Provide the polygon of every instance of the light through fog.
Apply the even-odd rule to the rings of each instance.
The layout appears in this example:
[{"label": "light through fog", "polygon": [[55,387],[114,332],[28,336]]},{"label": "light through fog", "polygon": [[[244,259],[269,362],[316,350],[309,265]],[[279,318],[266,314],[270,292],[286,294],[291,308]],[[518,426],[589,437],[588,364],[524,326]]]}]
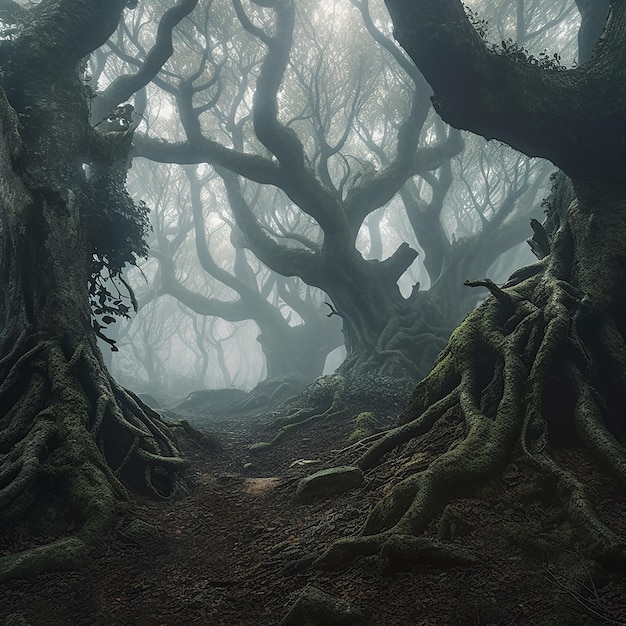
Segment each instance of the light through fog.
[{"label": "light through fog", "polygon": [[[268,375],[268,313],[259,309],[263,300],[292,328],[320,323],[329,345],[317,375],[339,368],[345,353],[340,305],[321,289],[324,280],[308,286],[299,276],[283,277],[260,259],[269,254],[262,238],[287,250],[319,255],[332,231],[317,221],[315,207],[299,206],[282,187],[237,177],[246,209],[234,211],[232,192],[227,192],[219,173],[209,165],[170,165],[135,159],[128,181],[132,196],[146,201],[151,210],[150,257],[128,274],[140,304],[138,313],[108,329],[120,349],[111,355],[114,374],[137,391],[179,397],[195,389],[230,387],[249,389]],[[369,14],[360,12],[361,2],[329,1],[298,5],[292,47],[277,99],[279,122],[298,137],[313,173],[341,204],[349,201],[354,189],[384,173],[398,147],[398,130],[411,111],[412,88],[428,90],[426,84],[406,73],[405,55],[394,46],[388,17],[381,3],[371,3]],[[395,280],[403,299],[442,285],[444,281],[484,277],[464,274],[445,278],[461,245],[479,237],[489,221],[500,220],[512,230],[518,221],[541,216],[541,201],[549,189],[550,164],[521,157],[507,147],[464,133],[465,148],[452,155],[448,164],[414,174],[403,187],[383,198],[379,207],[366,213],[354,235],[355,253],[366,260],[392,263],[395,253],[406,243],[418,254]],[[195,92],[190,102],[200,113],[196,121],[206,140],[277,163],[254,132],[255,93],[265,54],[264,44],[244,29],[228,2],[216,1],[182,23],[176,35],[176,52],[147,91],[140,130],[169,141],[186,142],[189,129],[177,90],[192,75]],[[488,22],[485,36],[495,44],[518,37],[530,54],[559,54],[563,64],[574,63],[578,17],[574,2],[524,1],[522,13],[509,5],[476,0],[466,3],[475,15]],[[159,3],[126,14],[127,23],[112,40],[110,56],[92,59],[91,71],[99,87],[107,86],[119,72],[128,71],[156,37],[148,18],[163,10]],[[513,245],[501,251],[481,270],[498,282],[532,259],[521,230]],[[451,130],[430,110],[417,145],[433,149],[452,138]],[[271,11],[250,5],[246,6],[253,32],[276,32]],[[436,215],[439,253],[427,228],[429,214]],[[469,300],[447,321],[451,324],[477,302]],[[254,215],[259,233],[251,237],[245,211]],[[506,204],[524,186],[512,208]],[[304,308],[318,321],[303,318]]]}]

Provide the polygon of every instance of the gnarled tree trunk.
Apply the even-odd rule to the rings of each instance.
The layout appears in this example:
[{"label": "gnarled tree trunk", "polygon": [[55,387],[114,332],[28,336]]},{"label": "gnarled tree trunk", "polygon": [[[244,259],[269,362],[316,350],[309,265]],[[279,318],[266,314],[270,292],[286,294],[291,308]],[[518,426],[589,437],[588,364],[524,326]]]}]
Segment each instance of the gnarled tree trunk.
[{"label": "gnarled tree trunk", "polygon": [[360,467],[373,468],[386,453],[428,432],[438,420],[452,419],[455,427],[449,430],[449,447],[422,470],[397,483],[371,511],[361,536],[335,543],[318,562],[319,567],[336,567],[355,555],[380,553],[384,559],[404,551],[405,563],[414,558],[398,544],[398,535],[422,535],[434,518],[440,517],[439,535],[447,539],[446,508],[454,498],[468,496],[501,474],[512,461],[524,468],[526,481],[540,485],[544,501],[559,509],[568,535],[590,556],[606,562],[626,562],[626,540],[606,524],[595,511],[583,481],[558,461],[557,446],[576,442],[615,480],[626,486],[626,421],[622,410],[626,402],[626,205],[621,167],[626,149],[624,68],[626,12],[623,2],[613,2],[605,32],[589,61],[574,69],[549,68],[490,50],[474,30],[458,0],[386,0],[397,27],[396,35],[434,87],[437,109],[453,124],[505,141],[528,154],[549,157],[572,179],[573,200],[564,208],[568,192],[561,179],[548,210],[547,230],[534,223],[533,249],[541,261],[516,272],[502,288],[485,279],[469,285],[487,287],[492,295],[456,329],[431,374],[417,386],[405,424],[390,432],[361,456]]},{"label": "gnarled tree trunk", "polygon": [[103,43],[115,27],[126,2],[119,0],[103,3],[86,0],[48,0],[23,13],[24,23],[15,39],[2,42],[0,93],[0,272],[0,514],[5,521],[36,511],[40,500],[53,495],[66,503],[60,508],[78,527],[83,538],[99,533],[109,522],[116,503],[128,497],[124,483],[164,496],[172,494],[178,483],[178,472],[184,464],[164,424],[139,399],[116,384],[107,371],[97,344],[91,317],[89,285],[94,254],[102,252],[102,236],[115,202],[128,200],[123,191],[126,158],[133,128],[109,134],[99,133],[89,125],[89,90],[80,78],[79,67],[84,56]]}]

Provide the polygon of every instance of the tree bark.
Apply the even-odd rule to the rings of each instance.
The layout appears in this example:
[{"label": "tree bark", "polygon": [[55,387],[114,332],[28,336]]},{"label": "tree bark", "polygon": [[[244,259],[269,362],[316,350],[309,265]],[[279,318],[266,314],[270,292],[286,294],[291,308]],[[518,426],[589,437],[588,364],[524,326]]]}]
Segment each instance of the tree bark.
[{"label": "tree bark", "polygon": [[[116,184],[123,199],[123,180],[132,131],[100,134],[89,125],[89,93],[78,72],[83,57],[105,41],[117,24],[126,1],[46,0],[33,7],[18,38],[4,44],[0,90],[0,304],[0,516],[11,521],[28,511],[35,511],[47,492],[62,496],[70,516],[78,520],[83,539],[100,533],[110,521],[117,502],[128,497],[124,483],[166,497],[178,487],[178,472],[184,465],[166,426],[136,396],[118,386],[108,373],[96,344],[88,287],[107,209],[118,197],[112,190]],[[101,185],[105,180],[111,184],[104,195]]]},{"label": "tree bark", "polygon": [[600,180],[610,180],[617,172],[626,155],[626,114],[622,104],[626,96],[625,66],[626,52],[622,44],[626,25],[626,9],[622,3],[612,2],[611,16],[592,58],[586,63],[573,69],[546,68],[537,63],[526,62],[513,56],[495,52],[482,40],[469,21],[460,1],[420,0],[416,2],[404,0],[386,0],[394,22],[396,37],[433,87],[435,107],[444,119],[456,127],[472,131],[489,139],[495,138],[528,155],[547,158],[572,178],[593,176]]},{"label": "tree bark", "polygon": [[[434,88],[438,108],[446,120],[490,137],[496,137],[530,154],[548,157],[562,167],[572,178],[573,198],[559,176],[549,211],[551,237],[535,223],[535,245],[543,258],[538,264],[518,270],[502,288],[487,279],[469,285],[486,287],[492,295],[456,329],[430,375],[417,386],[404,425],[392,430],[361,457],[360,466],[365,469],[375,466],[386,453],[428,432],[440,420],[451,419],[450,446],[426,467],[395,485],[371,511],[360,536],[334,543],[316,565],[331,569],[360,554],[385,554],[397,535],[420,535],[439,517],[439,537],[452,538],[444,521],[446,509],[453,498],[469,497],[499,476],[512,461],[523,470],[524,482],[541,489],[542,501],[559,511],[575,538],[578,549],[605,564],[626,563],[626,539],[608,525],[594,509],[583,480],[562,464],[554,448],[573,444],[586,450],[606,474],[626,486],[626,423],[623,410],[626,400],[626,200],[621,167],[626,141],[622,123],[624,96],[622,76],[626,36],[626,10],[622,2],[612,1],[609,22],[591,58],[581,68],[559,71],[490,51],[472,28],[458,0],[387,0],[402,44]],[[591,99],[590,88],[609,97]],[[567,136],[559,134],[572,124],[577,129]],[[555,137],[556,106],[561,119]],[[604,131],[592,132],[597,123]],[[573,199],[565,210],[563,200]],[[501,111],[504,102],[513,108]]]}]

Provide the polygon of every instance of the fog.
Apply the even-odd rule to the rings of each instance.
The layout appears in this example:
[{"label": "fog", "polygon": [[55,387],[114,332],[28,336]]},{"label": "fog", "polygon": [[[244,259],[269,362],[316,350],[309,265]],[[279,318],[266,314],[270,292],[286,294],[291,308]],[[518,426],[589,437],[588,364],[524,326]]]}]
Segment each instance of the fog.
[{"label": "fog", "polygon": [[[463,286],[463,280],[488,278],[502,284],[513,270],[535,261],[525,240],[532,236],[530,218],[543,219],[542,200],[550,190],[551,163],[523,156],[504,145],[451,129],[440,120],[430,104],[430,88],[394,41],[388,16],[381,3],[333,1],[298,3],[293,14],[278,20],[264,7],[215,0],[194,11],[174,32],[174,54],[154,80],[134,96],[134,119],[140,123],[127,187],[134,199],[145,201],[150,210],[149,254],[125,275],[136,296],[137,312],[106,327],[118,351],[101,344],[116,379],[136,390],[168,401],[197,389],[250,388],[268,377],[297,376],[309,380],[330,372],[384,371],[415,380],[424,375],[453,328],[486,294]],[[579,17],[574,2],[471,2],[467,3],[487,40],[547,63],[574,64]],[[158,37],[154,26],[167,7],[155,0],[128,12],[115,37],[93,55],[87,72],[91,85],[101,90],[141,64]],[[403,361],[391,367],[380,360],[388,344],[401,352]],[[417,351],[405,336],[430,338]]]}]

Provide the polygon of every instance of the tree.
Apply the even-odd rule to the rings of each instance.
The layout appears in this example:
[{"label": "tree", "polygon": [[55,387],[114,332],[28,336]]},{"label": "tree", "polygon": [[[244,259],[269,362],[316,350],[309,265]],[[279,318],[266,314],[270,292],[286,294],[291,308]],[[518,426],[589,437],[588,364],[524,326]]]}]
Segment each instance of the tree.
[{"label": "tree", "polygon": [[[423,251],[423,262],[431,286],[422,298],[440,313],[439,325],[453,329],[479,301],[481,295],[465,287],[464,280],[468,277],[485,275],[496,261],[527,237],[529,218],[539,216],[537,197],[553,168],[546,162],[529,159],[523,155],[513,155],[504,145],[492,145],[469,139],[463,152],[453,159],[449,167],[442,168],[439,177],[424,175],[424,181],[431,190],[431,199],[427,202],[423,200],[424,191],[419,189],[414,181],[410,181],[399,191],[409,221]],[[454,222],[451,237],[447,232],[452,229],[445,222]]]},{"label": "tree", "polygon": [[[44,0],[27,8],[10,1],[0,3],[0,162],[0,427],[0,513],[5,521],[36,510],[42,499],[53,497],[61,512],[77,522],[83,539],[99,533],[109,523],[115,504],[129,496],[123,482],[164,498],[177,490],[180,469],[185,465],[167,428],[135,395],[119,386],[106,370],[95,340],[110,316],[127,314],[131,301],[106,290],[107,277],[124,289],[121,268],[145,253],[146,210],[132,201],[124,189],[130,146],[135,125],[127,107],[108,109],[108,124],[90,125],[90,107],[94,94],[84,79],[84,58],[108,39],[129,4],[128,0]],[[196,3],[182,1],[165,14],[159,44],[171,37],[172,28]]]},{"label": "tree", "polygon": [[[269,379],[290,376],[300,376],[309,381],[322,374],[326,358],[331,351],[342,344],[342,337],[338,325],[328,318],[322,308],[322,294],[291,279],[280,276],[261,266],[254,270],[249,261],[245,240],[234,224],[229,224],[233,255],[226,255],[222,249],[216,257],[211,252],[211,236],[207,229],[205,217],[205,206],[219,207],[219,201],[205,182],[204,186],[194,170],[187,168],[185,177],[188,194],[183,209],[193,215],[195,250],[200,269],[237,296],[229,299],[218,298],[213,288],[210,295],[204,295],[200,288],[184,285],[176,275],[177,266],[194,267],[190,262],[175,263],[173,246],[162,231],[158,230],[158,243],[152,253],[160,262],[158,291],[172,295],[199,315],[216,315],[230,322],[253,320],[260,330],[257,340],[261,346],[265,358],[266,374]],[[302,321],[293,325],[290,318],[297,314]],[[226,269],[226,259],[232,256],[232,269]]]},{"label": "tree", "polygon": [[[251,23],[240,6],[237,10],[243,28],[268,47],[256,83],[254,105],[251,114],[254,130],[247,138],[242,135],[243,125],[232,115],[222,121],[220,128],[235,128],[232,134],[233,149],[228,149],[203,135],[200,117],[206,109],[194,103],[194,98],[202,102],[200,88],[194,87],[195,74],[173,89],[187,138],[186,144],[168,144],[141,137],[137,142],[138,154],[157,160],[186,162],[200,160],[219,165],[236,221],[246,238],[246,245],[269,267],[283,275],[297,275],[307,284],[319,287],[329,294],[337,313],[342,317],[348,349],[351,356],[367,361],[369,352],[380,350],[375,346],[380,334],[404,302],[395,282],[415,257],[415,253],[405,245],[388,261],[364,260],[353,245],[364,217],[395,193],[395,189],[417,168],[435,167],[457,149],[444,140],[444,145],[427,149],[413,159],[420,132],[412,132],[401,152],[371,186],[367,176],[361,176],[360,191],[352,190],[344,202],[348,179],[358,180],[357,171],[348,168],[342,176],[343,180],[334,180],[330,164],[348,139],[351,118],[358,114],[362,78],[356,77],[357,97],[342,104],[348,106],[346,132],[338,138],[331,136],[320,116],[335,116],[337,111],[315,110],[306,114],[317,134],[310,135],[308,127],[302,136],[314,138],[313,155],[307,155],[309,147],[287,124],[279,120],[277,106],[279,89],[288,67],[295,24],[295,6],[277,4],[272,11],[276,16],[277,33],[271,36]],[[233,172],[266,185],[276,185],[298,206],[319,223],[324,233],[322,243],[295,247],[277,242],[262,226],[251,210],[246,192]],[[425,119],[428,101],[421,95],[416,95],[411,118],[414,122]],[[249,98],[245,81],[235,102],[246,106]],[[325,85],[316,84],[312,89],[324,92]],[[378,358],[377,370],[385,360],[384,355]],[[402,361],[401,350],[395,351]],[[294,113],[295,123],[300,113]]]},{"label": "tree", "polygon": [[581,480],[559,462],[555,448],[575,441],[615,480],[626,483],[625,420],[625,316],[626,212],[622,167],[626,145],[626,89],[624,80],[626,5],[612,0],[601,38],[594,47],[584,37],[599,30],[590,28],[586,20],[606,17],[606,3],[582,3],[581,65],[567,69],[549,60],[531,57],[521,49],[495,50],[479,36],[459,0],[387,0],[399,41],[434,88],[436,109],[448,123],[504,142],[528,155],[547,157],[571,179],[571,185],[560,175],[548,203],[546,225],[534,222],[533,248],[540,262],[516,271],[502,288],[487,280],[469,283],[487,288],[492,295],[456,329],[431,374],[415,388],[407,423],[390,432],[360,457],[361,468],[373,467],[384,454],[431,429],[435,423],[455,418],[458,425],[448,450],[436,457],[427,468],[398,483],[371,511],[361,536],[337,542],[318,562],[319,567],[335,567],[359,554],[403,554],[408,562],[417,555],[419,542],[403,541],[397,536],[420,535],[434,518],[441,516],[440,529],[446,537],[444,518],[451,499],[471,494],[501,473],[513,461],[525,468],[527,482],[535,475],[544,497],[559,509],[588,555],[606,562],[625,562],[626,541],[600,519]]},{"label": "tree", "polygon": [[[196,39],[215,42],[230,53],[225,57],[203,53],[193,66],[180,60],[169,81],[161,80],[158,85],[174,99],[186,140],[169,142],[146,135],[136,136],[136,154],[161,162],[195,163],[204,162],[213,165],[223,179],[235,220],[245,238],[245,244],[265,265],[282,275],[295,276],[327,293],[338,316],[342,319],[348,355],[340,371],[353,375],[375,372],[415,381],[425,375],[458,319],[458,308],[442,320],[442,299],[462,300],[440,280],[439,297],[420,290],[418,284],[409,296],[402,295],[397,282],[418,255],[405,241],[386,258],[365,258],[356,244],[365,221],[394,198],[406,182],[422,175],[437,189],[429,202],[406,193],[402,197],[425,214],[420,224],[431,223],[418,238],[427,240],[438,226],[437,243],[444,243],[438,219],[451,176],[433,174],[463,148],[459,134],[433,124],[428,97],[430,92],[421,77],[390,39],[376,26],[366,2],[354,2],[366,25],[359,29],[338,5],[333,8],[342,15],[324,30],[319,8],[289,3],[252,3],[245,7],[236,0],[233,19],[227,20],[228,9],[220,4],[220,17],[206,22],[220,24],[226,35],[197,25]],[[260,193],[256,185],[280,189],[284,203],[293,204],[319,226],[319,237],[305,240],[296,233],[277,238],[252,200]],[[480,237],[448,248],[455,260],[447,265],[458,268],[481,244]],[[512,224],[506,221],[503,210],[490,235],[493,241]],[[362,45],[345,45],[350,38],[357,38]],[[456,272],[448,272],[448,280],[458,282]],[[236,47],[232,29],[239,22]]]}]

